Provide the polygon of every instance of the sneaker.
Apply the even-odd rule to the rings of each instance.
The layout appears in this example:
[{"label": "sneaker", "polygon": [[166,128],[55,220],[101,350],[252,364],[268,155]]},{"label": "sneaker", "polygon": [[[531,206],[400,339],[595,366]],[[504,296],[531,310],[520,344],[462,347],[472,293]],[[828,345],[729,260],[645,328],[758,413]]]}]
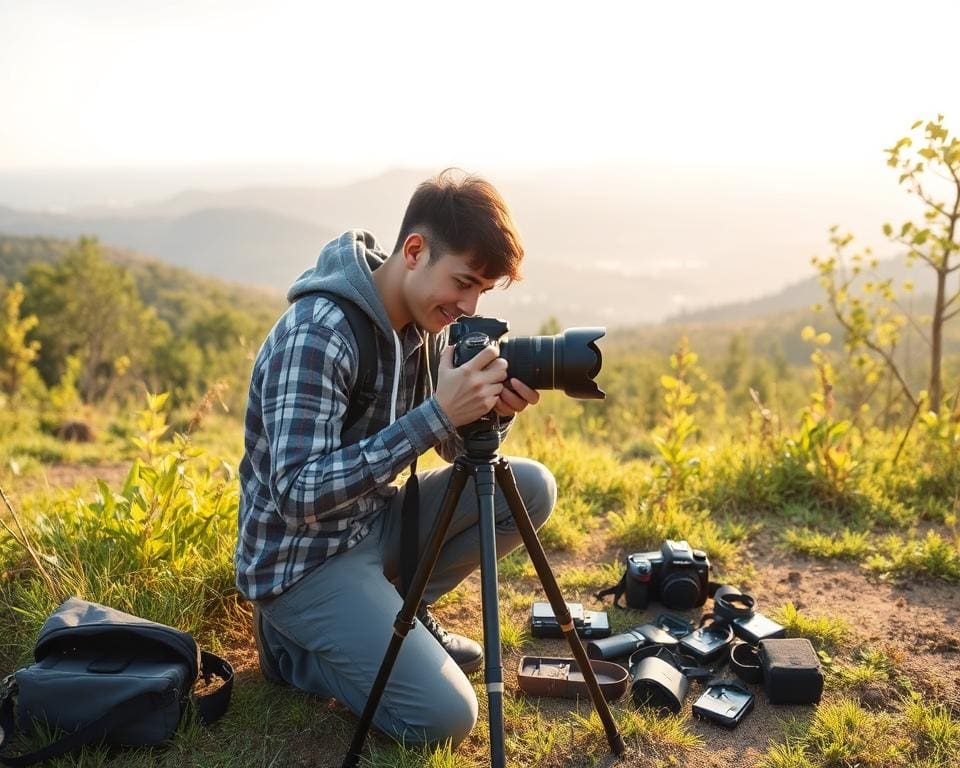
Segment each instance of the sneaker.
[{"label": "sneaker", "polygon": [[435,617],[431,614],[426,605],[421,604],[415,616],[425,628],[433,635],[444,649],[465,673],[469,674],[479,669],[483,661],[483,651],[481,646],[476,642],[466,637],[446,631]]},{"label": "sneaker", "polygon": [[281,675],[275,658],[268,646],[263,635],[263,627],[264,619],[258,607],[254,604],[253,611],[253,633],[257,649],[260,669],[265,679],[272,683],[279,685],[288,685]]}]

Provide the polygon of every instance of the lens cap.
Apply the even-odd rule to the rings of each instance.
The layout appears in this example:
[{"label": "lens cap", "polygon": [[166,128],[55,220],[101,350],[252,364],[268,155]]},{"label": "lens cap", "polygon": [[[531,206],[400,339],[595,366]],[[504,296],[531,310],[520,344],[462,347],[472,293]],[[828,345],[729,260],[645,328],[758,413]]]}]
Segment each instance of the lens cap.
[{"label": "lens cap", "polygon": [[666,607],[676,610],[687,610],[699,604],[701,595],[699,581],[691,575],[686,573],[673,573],[666,577],[661,586],[661,601]]}]

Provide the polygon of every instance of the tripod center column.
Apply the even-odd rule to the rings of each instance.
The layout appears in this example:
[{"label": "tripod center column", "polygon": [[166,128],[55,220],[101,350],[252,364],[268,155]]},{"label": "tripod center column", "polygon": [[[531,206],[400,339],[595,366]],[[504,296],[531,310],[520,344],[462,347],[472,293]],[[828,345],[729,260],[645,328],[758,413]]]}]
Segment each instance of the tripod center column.
[{"label": "tripod center column", "polygon": [[499,761],[496,756],[504,756],[503,695],[504,689],[498,606],[498,581],[495,530],[495,474],[493,463],[476,464],[474,477],[478,502],[481,558],[481,578],[485,664],[485,685],[488,697],[488,717],[491,746],[491,755],[495,764]]}]

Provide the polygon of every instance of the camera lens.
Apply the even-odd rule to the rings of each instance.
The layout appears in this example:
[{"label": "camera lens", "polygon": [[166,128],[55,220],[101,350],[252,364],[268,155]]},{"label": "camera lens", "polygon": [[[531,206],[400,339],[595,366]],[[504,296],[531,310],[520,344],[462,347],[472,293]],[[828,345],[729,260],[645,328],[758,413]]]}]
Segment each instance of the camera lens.
[{"label": "camera lens", "polygon": [[591,327],[587,328],[573,328],[553,336],[543,336],[517,337],[501,343],[500,354],[508,363],[508,375],[519,379],[534,389],[561,389],[569,396],[581,399],[603,399],[605,394],[593,380],[601,369],[602,357],[596,342],[606,333],[604,328]]}]

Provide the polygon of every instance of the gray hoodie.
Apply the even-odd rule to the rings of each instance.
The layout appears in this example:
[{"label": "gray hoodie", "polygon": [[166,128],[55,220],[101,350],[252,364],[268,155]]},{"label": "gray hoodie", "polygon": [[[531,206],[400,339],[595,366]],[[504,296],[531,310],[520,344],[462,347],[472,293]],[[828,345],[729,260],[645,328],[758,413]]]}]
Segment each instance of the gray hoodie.
[{"label": "gray hoodie", "polygon": [[[363,538],[397,492],[394,479],[419,455],[435,445],[448,460],[457,454],[457,433],[433,396],[432,376],[424,376],[426,392],[416,393],[417,367],[438,359],[443,340],[423,333],[411,323],[395,335],[372,279],[372,273],[387,257],[370,233],[352,229],[324,246],[315,268],[305,272],[288,291],[291,306],[275,324],[254,362],[245,421],[245,453],[240,466],[241,493],[236,558],[237,586],[244,595],[254,600],[280,594],[326,559],[353,546]],[[371,318],[375,327],[378,368],[375,391],[382,394],[351,430],[341,436],[341,424],[358,372],[358,348],[347,320],[337,303],[325,297],[308,295],[321,289],[352,301]]]}]

